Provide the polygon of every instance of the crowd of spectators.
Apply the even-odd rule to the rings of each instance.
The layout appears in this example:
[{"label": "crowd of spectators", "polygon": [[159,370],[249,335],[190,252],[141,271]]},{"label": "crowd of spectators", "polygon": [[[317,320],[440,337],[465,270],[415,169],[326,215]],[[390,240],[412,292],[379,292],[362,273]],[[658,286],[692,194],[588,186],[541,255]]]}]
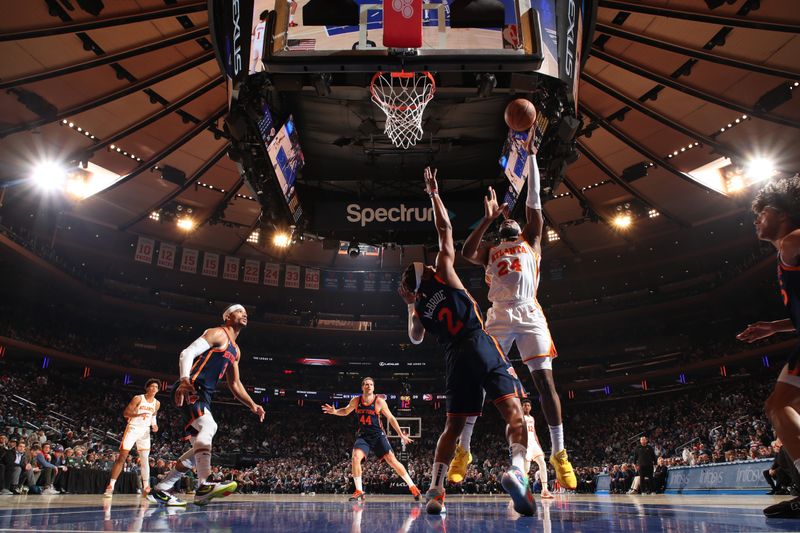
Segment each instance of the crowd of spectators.
[{"label": "crowd of spectators", "polygon": [[[660,467],[774,457],[772,432],[761,408],[772,382],[765,379],[729,379],[716,385],[648,397],[646,413],[633,402],[608,401],[587,405],[568,405],[565,411],[566,442],[579,480],[578,492],[594,492],[598,473],[611,473],[613,491],[628,492],[635,474],[634,446],[642,434],[649,437],[658,460],[652,485],[641,489],[658,491]],[[49,493],[66,490],[59,483],[60,473],[72,469],[110,470],[125,422],[122,416],[123,407],[138,390],[98,378],[71,381],[46,370],[35,370],[21,363],[5,360],[0,363],[0,441],[5,493],[37,486]],[[268,411],[267,421],[261,425],[240,406],[224,397],[213,407],[220,429],[214,441],[215,465],[212,480],[236,479],[244,492],[289,493],[346,493],[352,490],[350,459],[355,423],[321,414],[314,403]],[[462,485],[450,487],[450,492],[477,493],[501,493],[498,481],[508,463],[501,419],[489,408],[477,426],[472,452],[475,458]],[[185,447],[180,441],[182,418],[164,395],[159,420],[160,431],[151,438],[152,484],[166,472]],[[410,475],[421,486],[425,486],[438,433],[445,419],[439,410],[423,413],[423,436],[407,447],[406,461]],[[405,493],[405,485],[384,463],[372,460],[366,462],[362,479],[368,492]],[[24,455],[31,466],[15,474],[16,445],[25,444]],[[124,470],[137,473],[136,455],[132,454]],[[539,435],[544,449],[548,449],[547,435]],[[537,427],[546,427],[539,412]],[[395,440],[396,452],[403,452]]]}]

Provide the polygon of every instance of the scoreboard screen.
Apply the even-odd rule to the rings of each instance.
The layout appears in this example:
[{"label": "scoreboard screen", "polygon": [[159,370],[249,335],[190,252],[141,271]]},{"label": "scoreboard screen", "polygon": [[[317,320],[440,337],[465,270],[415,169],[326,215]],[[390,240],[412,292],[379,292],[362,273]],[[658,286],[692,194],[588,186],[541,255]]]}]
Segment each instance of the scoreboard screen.
[{"label": "scoreboard screen", "polygon": [[411,395],[404,394],[399,396],[398,403],[398,411],[402,413],[409,413],[411,410]]}]

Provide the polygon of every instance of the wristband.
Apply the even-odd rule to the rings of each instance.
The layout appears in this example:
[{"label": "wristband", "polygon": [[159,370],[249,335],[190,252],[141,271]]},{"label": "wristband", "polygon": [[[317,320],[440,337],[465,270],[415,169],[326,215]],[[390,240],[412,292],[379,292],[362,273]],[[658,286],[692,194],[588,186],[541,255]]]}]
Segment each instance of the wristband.
[{"label": "wristband", "polygon": [[438,196],[438,190],[434,190],[428,193],[428,194],[430,198],[433,198],[434,196]]}]

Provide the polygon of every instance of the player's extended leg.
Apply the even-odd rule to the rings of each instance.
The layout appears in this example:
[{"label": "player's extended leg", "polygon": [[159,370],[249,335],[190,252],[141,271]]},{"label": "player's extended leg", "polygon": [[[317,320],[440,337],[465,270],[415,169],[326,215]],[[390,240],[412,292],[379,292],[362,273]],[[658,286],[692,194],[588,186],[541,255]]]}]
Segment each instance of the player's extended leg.
[{"label": "player's extended leg", "polygon": [[[800,376],[794,376],[788,373],[788,368],[784,366],[773,391],[765,403],[765,410],[772,424],[776,434],[783,443],[796,468],[800,471],[800,412]],[[763,511],[766,516],[772,518],[800,518],[800,496],[768,507]]]},{"label": "player's extended leg", "polygon": [[[186,473],[194,467],[194,449],[191,448],[180,457],[179,457],[174,466],[154,488],[151,494],[156,501],[169,507],[181,507],[186,506],[186,502],[167,492],[172,489],[175,483],[181,479]],[[194,436],[189,440],[193,444]]]},{"label": "player's extended leg", "polygon": [[349,499],[349,501],[364,501],[365,497],[362,482],[362,468],[361,464],[367,455],[360,447],[354,447],[352,453],[352,474],[355,487],[355,490],[353,494]]},{"label": "player's extended leg", "polygon": [[398,460],[393,451],[390,451],[381,458],[405,481],[409,488],[409,489],[415,500],[419,501],[420,496],[420,492],[411,478],[403,464]]},{"label": "player's extended leg", "polygon": [[528,475],[524,470],[527,447],[528,435],[520,400],[515,396],[510,397],[500,397],[494,402],[506,424],[506,437],[508,441],[512,465],[510,469],[504,473],[501,479],[501,485],[512,498],[515,511],[523,515],[530,516],[535,514],[536,509],[530,489]]},{"label": "player's extended leg", "polygon": [[198,485],[193,502],[196,505],[205,505],[212,499],[230,495],[237,489],[238,485],[235,481],[220,483],[208,483],[207,480],[211,473],[211,459],[212,441],[218,427],[210,411],[206,410],[204,414],[191,422],[197,433],[192,446],[196,468]]},{"label": "player's extended leg", "polygon": [[542,486],[541,493],[541,497],[546,499],[550,499],[554,498],[550,492],[548,486],[548,478],[547,467],[543,455],[539,455],[533,459],[538,464],[538,477],[540,482]]},{"label": "player's extended leg", "polygon": [[148,498],[149,494],[151,490],[150,485],[150,477],[149,454],[149,449],[139,449],[137,445],[137,451],[139,455],[140,469],[142,484],[142,496]]},{"label": "player's extended leg", "polygon": [[426,496],[426,511],[430,514],[442,514],[445,510],[444,500],[445,496],[444,484],[449,463],[454,455],[458,439],[466,420],[466,416],[452,415],[448,414],[446,420],[445,427],[438,440],[431,472],[431,484]]},{"label": "player's extended leg", "polygon": [[103,497],[108,498],[112,497],[116,481],[121,473],[130,450],[120,449],[118,457],[112,467],[110,481],[105,490]]}]

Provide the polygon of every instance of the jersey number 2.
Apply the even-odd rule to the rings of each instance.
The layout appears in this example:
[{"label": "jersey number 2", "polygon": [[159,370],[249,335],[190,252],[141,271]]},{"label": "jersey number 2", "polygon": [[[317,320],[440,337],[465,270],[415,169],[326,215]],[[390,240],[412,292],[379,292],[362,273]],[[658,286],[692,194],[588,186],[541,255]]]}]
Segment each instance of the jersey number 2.
[{"label": "jersey number 2", "polygon": [[453,317],[452,312],[449,308],[443,307],[438,314],[439,321],[446,320],[448,332],[454,337],[463,327],[463,321],[457,320],[453,324]]}]

